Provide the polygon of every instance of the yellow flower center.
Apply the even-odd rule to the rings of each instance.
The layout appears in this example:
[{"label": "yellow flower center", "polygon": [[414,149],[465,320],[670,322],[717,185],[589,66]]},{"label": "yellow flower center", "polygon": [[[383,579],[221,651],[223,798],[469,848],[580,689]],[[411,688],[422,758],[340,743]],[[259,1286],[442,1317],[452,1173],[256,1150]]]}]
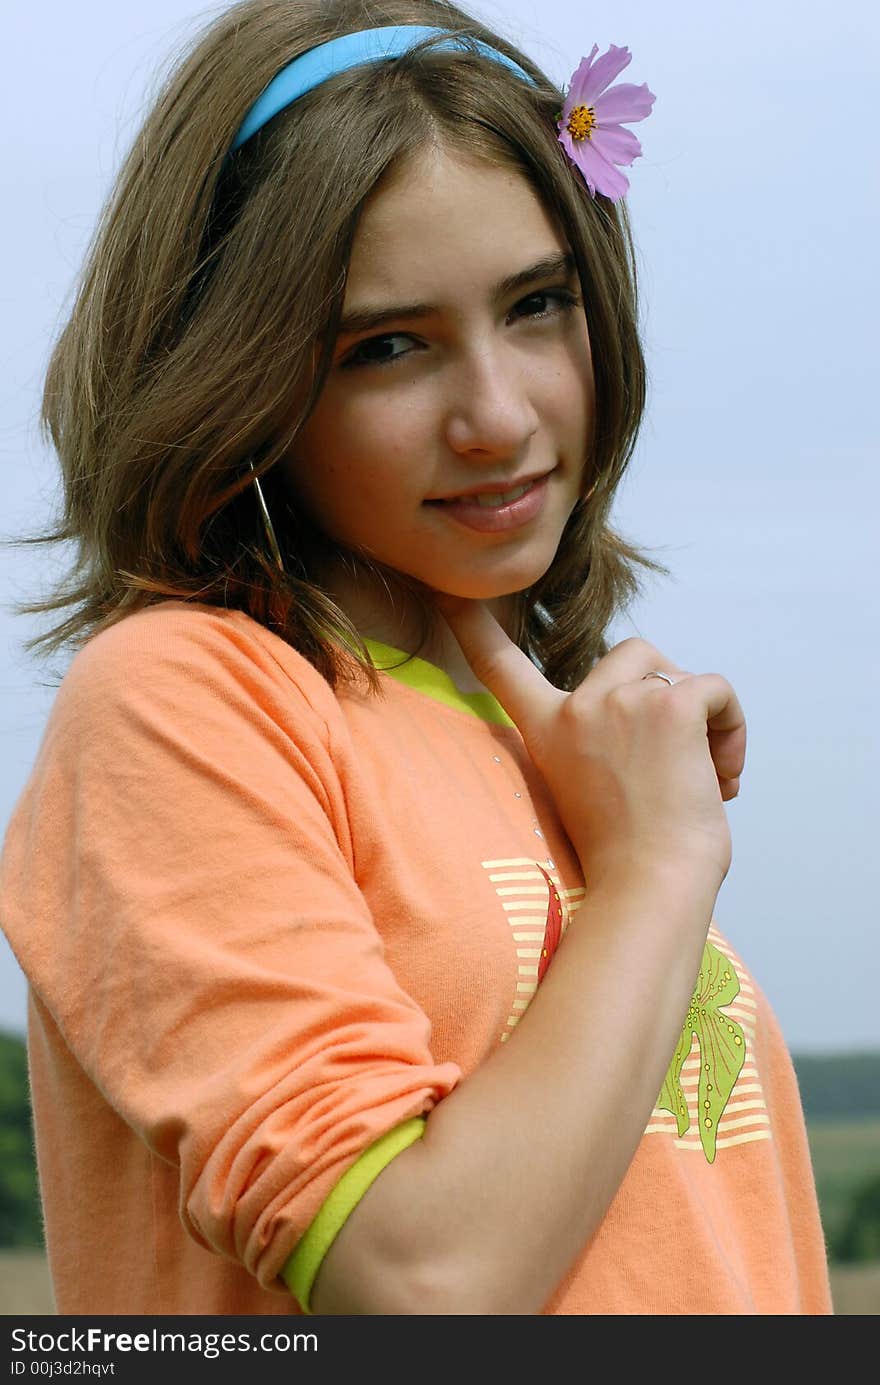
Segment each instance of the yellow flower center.
[{"label": "yellow flower center", "polygon": [[592,131],[596,124],[594,109],[583,105],[578,105],[572,109],[568,120],[567,129],[575,140],[590,139]]}]

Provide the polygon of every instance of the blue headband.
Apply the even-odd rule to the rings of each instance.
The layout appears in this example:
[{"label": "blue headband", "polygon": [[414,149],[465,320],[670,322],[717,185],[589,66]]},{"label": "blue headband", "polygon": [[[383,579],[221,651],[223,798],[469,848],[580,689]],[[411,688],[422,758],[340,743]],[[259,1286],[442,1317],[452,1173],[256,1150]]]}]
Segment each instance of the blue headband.
[{"label": "blue headband", "polygon": [[[303,95],[331,77],[358,65],[395,58],[402,55],[424,39],[446,33],[444,29],[414,25],[375,28],[343,35],[312,49],[286,66],[270,81],[249,111],[231,146],[231,152],[238,148],[277,114]],[[535,86],[534,80],[512,60],[482,41],[460,35],[447,35],[445,41],[436,45],[439,49],[477,52],[506,66],[524,80]]]}]

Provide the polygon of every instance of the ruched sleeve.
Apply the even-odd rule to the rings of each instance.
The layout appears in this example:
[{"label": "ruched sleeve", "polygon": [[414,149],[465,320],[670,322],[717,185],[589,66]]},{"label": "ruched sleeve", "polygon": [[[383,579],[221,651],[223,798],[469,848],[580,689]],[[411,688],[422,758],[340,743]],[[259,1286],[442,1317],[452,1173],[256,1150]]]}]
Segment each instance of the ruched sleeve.
[{"label": "ruched sleeve", "polygon": [[179,1222],[196,1243],[244,1266],[264,1288],[281,1288],[281,1268],[343,1174],[381,1136],[430,1110],[459,1081],[459,1067],[432,1059],[429,1022],[389,969],[378,929],[358,883],[358,861],[347,804],[351,762],[345,723],[329,685],[294,650],[283,660],[228,613],[175,602],[131,616],[95,637],[77,654],[59,690],[35,768],[8,829],[0,878],[0,917],[39,1004],[51,1017],[76,1064],[126,1130],[179,1177]]}]

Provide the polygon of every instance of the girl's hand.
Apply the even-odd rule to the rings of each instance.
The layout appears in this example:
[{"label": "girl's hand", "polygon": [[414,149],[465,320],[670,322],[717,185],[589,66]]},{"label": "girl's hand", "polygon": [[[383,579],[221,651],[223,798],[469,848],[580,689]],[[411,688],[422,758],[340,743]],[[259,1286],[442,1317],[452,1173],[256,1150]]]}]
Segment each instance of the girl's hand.
[{"label": "girl's hand", "polygon": [[[568,694],[553,687],[506,634],[482,602],[438,594],[436,604],[458,641],[476,677],[495,695],[523,736],[529,754],[546,781],[585,873],[594,883],[610,874],[628,878],[643,871],[680,865],[700,873],[703,881],[717,892],[730,866],[730,834],[723,802],[736,796],[745,759],[746,729],[742,708],[732,687],[720,674],[695,675],[681,670],[649,643],[637,638],[626,639],[603,656],[576,690]],[[655,668],[671,674],[676,685],[643,676]]]}]

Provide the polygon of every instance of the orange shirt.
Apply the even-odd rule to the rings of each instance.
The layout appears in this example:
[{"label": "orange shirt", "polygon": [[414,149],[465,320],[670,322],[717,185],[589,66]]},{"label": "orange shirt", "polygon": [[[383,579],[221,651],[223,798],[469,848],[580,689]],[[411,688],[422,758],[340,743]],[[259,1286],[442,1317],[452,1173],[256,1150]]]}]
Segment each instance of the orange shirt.
[{"label": "orange shirt", "polygon": [[[257,1314],[298,1312],[280,1273],[334,1189],[356,1202],[363,1151],[408,1130],[514,1030],[586,889],[577,859],[515,727],[489,694],[461,695],[443,672],[418,659],[382,676],[384,696],[331,688],[301,655],[243,613],[170,601],[125,618],[77,653],[56,697],[34,769],[9,825],[0,862],[0,919],[30,983],[29,1044],[39,1168],[51,1269],[60,1313]],[[825,1256],[801,1109],[790,1057],[768,1005],[738,955],[712,924],[689,1022],[643,1139],[602,1226],[545,1310],[552,1314],[830,1313]],[[620,1028],[608,1045],[625,1035],[628,997],[621,977]],[[376,662],[394,663],[396,652],[373,643]]]}]

